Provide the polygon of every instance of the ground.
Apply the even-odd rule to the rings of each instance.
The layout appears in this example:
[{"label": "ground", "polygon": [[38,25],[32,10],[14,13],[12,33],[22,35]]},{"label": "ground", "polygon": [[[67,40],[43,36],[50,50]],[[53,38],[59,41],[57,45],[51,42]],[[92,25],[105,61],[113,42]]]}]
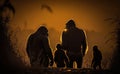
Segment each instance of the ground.
[{"label": "ground", "polygon": [[18,69],[16,70],[10,70],[5,72],[9,73],[7,72],[14,74],[115,74],[111,72],[113,71],[107,70],[95,70],[87,68],[81,69],[75,69],[65,68],[67,69],[61,68],[30,68],[28,69],[23,69],[25,70],[21,69],[23,70]]}]

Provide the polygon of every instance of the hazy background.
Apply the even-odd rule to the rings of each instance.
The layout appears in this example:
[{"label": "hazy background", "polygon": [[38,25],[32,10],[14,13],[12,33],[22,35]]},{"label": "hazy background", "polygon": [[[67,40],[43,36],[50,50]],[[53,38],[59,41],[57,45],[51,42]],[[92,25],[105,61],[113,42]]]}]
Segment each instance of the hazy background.
[{"label": "hazy background", "polygon": [[[84,58],[83,67],[87,67],[86,68],[90,67],[91,62],[92,58],[92,48],[94,45],[98,45],[98,46],[101,51],[103,55],[103,57],[102,64],[103,68],[109,68],[109,64],[111,63],[111,59],[114,49],[115,45],[115,41],[113,40],[107,42],[108,39],[109,41],[111,37],[113,37],[111,33],[114,29],[115,28],[115,24],[111,24],[110,21],[104,21],[104,19],[111,17],[115,17],[117,14],[119,17],[120,9],[119,1],[117,1],[113,0],[113,1],[108,0],[103,1],[99,0],[95,1],[89,0],[10,0],[16,10],[16,13],[13,20],[10,25],[11,39],[17,55],[28,65],[29,65],[29,61],[28,57],[26,53],[26,46],[27,40],[30,34],[34,33],[39,27],[40,26],[44,24],[48,29],[49,31],[50,45],[53,51],[53,54],[56,49],[55,47],[57,43],[61,43],[60,41],[60,37],[62,32],[64,28],[66,23],[71,19],[73,19],[76,23],[77,27],[78,27],[85,30],[86,34],[88,43],[88,51]],[[0,0],[0,4],[2,4],[4,0]]]}]

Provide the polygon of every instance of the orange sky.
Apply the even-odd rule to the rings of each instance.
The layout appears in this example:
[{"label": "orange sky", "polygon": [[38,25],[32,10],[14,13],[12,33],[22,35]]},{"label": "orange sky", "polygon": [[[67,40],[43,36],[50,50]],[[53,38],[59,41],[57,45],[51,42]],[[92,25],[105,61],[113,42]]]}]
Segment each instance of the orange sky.
[{"label": "orange sky", "polygon": [[[106,23],[103,21],[105,18],[112,17],[118,13],[115,13],[119,11],[118,5],[117,7],[117,2],[98,1],[94,2],[94,1],[89,2],[91,1],[74,0],[41,0],[11,0],[16,9],[16,14],[14,22],[15,24],[20,25],[24,24],[24,22],[27,22],[29,26],[28,28],[33,28],[35,29],[39,27],[39,25],[46,23],[48,27],[50,27],[55,28],[60,31],[64,28],[64,24],[70,19],[74,19],[78,26],[84,29],[91,30],[99,31],[106,30]],[[41,9],[41,5],[45,5],[43,4],[50,6],[53,11],[53,13],[50,13],[45,7],[42,11]]]}]

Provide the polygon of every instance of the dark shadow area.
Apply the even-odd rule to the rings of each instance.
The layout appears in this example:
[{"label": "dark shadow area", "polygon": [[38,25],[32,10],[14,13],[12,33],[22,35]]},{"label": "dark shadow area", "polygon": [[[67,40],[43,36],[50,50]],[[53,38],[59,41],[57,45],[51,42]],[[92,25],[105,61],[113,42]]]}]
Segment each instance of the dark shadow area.
[{"label": "dark shadow area", "polygon": [[[107,19],[105,19],[105,21],[109,21],[111,24],[110,25],[115,25],[115,27],[114,30],[112,31],[111,35],[113,35],[113,38],[112,39],[109,39],[109,43],[111,40],[115,40],[116,41],[116,44],[115,45],[116,45],[114,52],[113,52],[112,63],[111,63],[111,70],[117,73],[120,73],[119,69],[120,70],[120,19],[119,16],[116,16],[112,18],[107,18]],[[114,36],[114,35],[116,35]],[[116,37],[115,37],[116,36]]]},{"label": "dark shadow area", "polygon": [[13,16],[15,15],[15,10],[13,6],[12,5],[9,0],[5,0],[4,4],[0,6],[0,67],[3,69],[9,69],[13,68],[14,69],[19,68],[23,68],[24,66],[24,65],[20,59],[18,58],[17,57],[14,52],[13,49],[13,47],[11,43],[9,31],[9,23],[12,18],[10,14],[8,13],[12,12]]},{"label": "dark shadow area", "polygon": [[19,69],[15,70],[11,70],[7,71],[7,73],[10,72],[8,73],[17,74],[115,74],[115,73],[109,70],[95,70],[87,68],[80,69],[66,68],[67,69],[59,68],[26,68],[28,69],[24,69],[20,70],[21,69],[17,70]]}]

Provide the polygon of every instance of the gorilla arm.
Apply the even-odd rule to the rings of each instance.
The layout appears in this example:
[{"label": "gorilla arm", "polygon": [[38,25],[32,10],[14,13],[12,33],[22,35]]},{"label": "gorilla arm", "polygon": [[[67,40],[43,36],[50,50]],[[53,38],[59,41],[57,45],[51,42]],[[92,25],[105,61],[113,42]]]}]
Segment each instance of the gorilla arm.
[{"label": "gorilla arm", "polygon": [[87,47],[86,38],[84,31],[82,31],[82,37],[83,35],[82,44],[82,51],[84,57],[86,50]]},{"label": "gorilla arm", "polygon": [[46,52],[46,53],[51,61],[50,62],[50,66],[54,65],[53,64],[53,57],[51,49],[49,45],[49,42],[47,37],[46,37],[42,39],[43,41],[44,48]]}]

